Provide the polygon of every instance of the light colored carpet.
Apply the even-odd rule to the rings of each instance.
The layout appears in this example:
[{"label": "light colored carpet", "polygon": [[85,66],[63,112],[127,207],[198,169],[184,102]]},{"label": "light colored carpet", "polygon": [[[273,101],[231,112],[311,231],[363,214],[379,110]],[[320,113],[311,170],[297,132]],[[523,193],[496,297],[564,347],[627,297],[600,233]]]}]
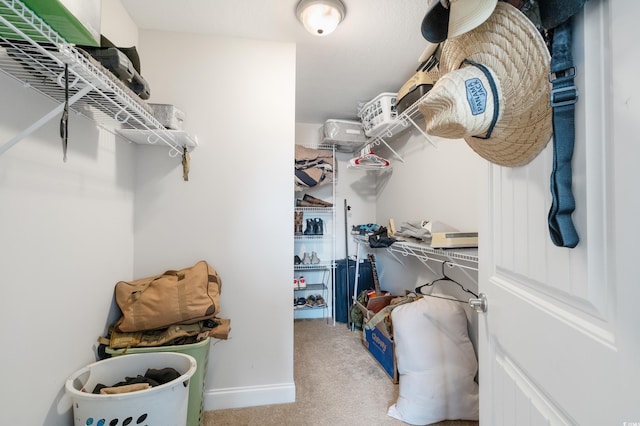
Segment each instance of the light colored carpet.
[{"label": "light colored carpet", "polygon": [[[361,331],[351,332],[345,324],[330,325],[324,320],[295,320],[294,325],[294,378],[296,386],[296,403],[211,411],[205,413],[204,426],[315,426],[406,425],[400,421],[386,415],[387,408],[394,403],[398,394],[398,388],[362,345]],[[442,421],[437,426],[477,426],[479,422],[459,421]]]}]

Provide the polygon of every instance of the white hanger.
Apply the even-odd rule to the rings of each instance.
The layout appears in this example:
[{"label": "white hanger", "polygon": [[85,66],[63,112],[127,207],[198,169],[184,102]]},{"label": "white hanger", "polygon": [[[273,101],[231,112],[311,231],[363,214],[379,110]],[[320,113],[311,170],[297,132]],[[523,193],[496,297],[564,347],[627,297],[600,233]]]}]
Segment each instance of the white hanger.
[{"label": "white hanger", "polygon": [[360,152],[360,156],[353,158],[349,161],[349,167],[355,168],[366,169],[384,169],[390,167],[390,162],[386,159],[374,153],[371,149],[370,145],[366,145]]}]

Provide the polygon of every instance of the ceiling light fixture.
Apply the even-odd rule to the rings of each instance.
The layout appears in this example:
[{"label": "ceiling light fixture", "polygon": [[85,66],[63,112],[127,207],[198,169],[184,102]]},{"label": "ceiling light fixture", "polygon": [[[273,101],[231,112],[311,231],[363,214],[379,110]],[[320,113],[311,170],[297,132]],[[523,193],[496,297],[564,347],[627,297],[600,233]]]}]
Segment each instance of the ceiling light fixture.
[{"label": "ceiling light fixture", "polygon": [[312,34],[319,36],[325,36],[333,32],[344,18],[346,13],[344,4],[339,0],[301,0],[298,4],[296,10],[296,16],[308,31]]}]

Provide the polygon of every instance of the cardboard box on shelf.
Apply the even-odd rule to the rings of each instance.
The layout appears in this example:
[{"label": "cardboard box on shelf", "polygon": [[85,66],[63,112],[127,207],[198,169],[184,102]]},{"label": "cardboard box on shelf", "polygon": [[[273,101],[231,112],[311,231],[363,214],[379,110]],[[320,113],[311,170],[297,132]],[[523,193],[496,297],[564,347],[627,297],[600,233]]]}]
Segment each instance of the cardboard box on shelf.
[{"label": "cardboard box on shelf", "polygon": [[[384,308],[390,304],[392,299],[396,297],[387,293],[388,292],[383,292],[383,295],[375,297],[369,296],[366,307],[360,302],[356,300],[356,305],[363,315],[363,321],[366,322],[371,319],[374,315]],[[376,294],[372,291],[371,293]]]}]

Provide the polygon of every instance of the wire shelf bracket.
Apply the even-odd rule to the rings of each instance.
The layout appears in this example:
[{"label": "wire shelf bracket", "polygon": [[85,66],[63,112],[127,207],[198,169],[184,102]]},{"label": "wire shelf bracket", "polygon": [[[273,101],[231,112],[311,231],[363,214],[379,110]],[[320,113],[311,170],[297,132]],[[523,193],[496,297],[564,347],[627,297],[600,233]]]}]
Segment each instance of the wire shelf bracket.
[{"label": "wire shelf bracket", "polygon": [[406,161],[394,150],[390,146],[385,139],[390,140],[411,126],[418,130],[425,140],[437,150],[438,146],[430,135],[425,132],[417,123],[415,118],[422,116],[419,110],[419,104],[429,94],[427,93],[420,98],[394,119],[387,128],[383,130],[378,134],[371,137],[360,149],[360,151],[369,148],[377,146],[381,143],[385,145],[396,158],[403,163]]},{"label": "wire shelf bracket", "polygon": [[[0,147],[0,155],[1,155],[13,146],[29,135],[60,114],[64,108],[65,104],[59,104],[58,106],[11,139]],[[69,99],[69,105],[73,104],[93,89],[89,86],[86,86],[70,98]]]}]

